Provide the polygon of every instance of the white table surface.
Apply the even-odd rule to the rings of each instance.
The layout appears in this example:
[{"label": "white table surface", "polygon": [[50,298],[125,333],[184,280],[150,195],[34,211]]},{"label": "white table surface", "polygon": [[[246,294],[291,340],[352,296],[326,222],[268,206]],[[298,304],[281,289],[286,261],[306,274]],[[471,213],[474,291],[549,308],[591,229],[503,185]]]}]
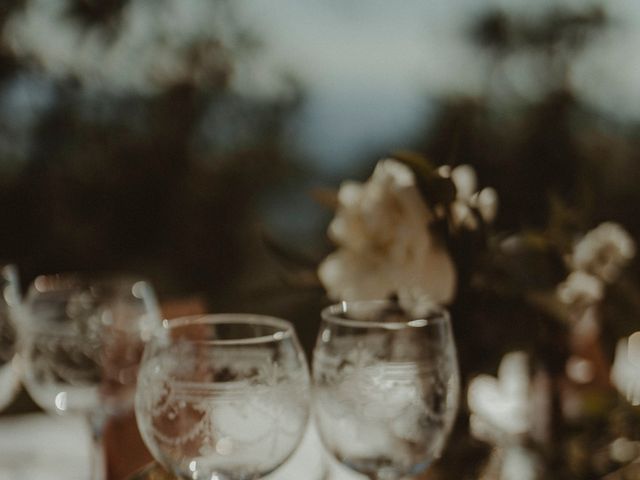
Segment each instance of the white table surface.
[{"label": "white table surface", "polygon": [[[0,417],[0,480],[87,480],[89,476],[90,437],[88,429],[83,418],[70,416],[54,416],[41,413],[34,413],[12,416]],[[355,480],[364,478],[339,467],[329,460],[321,445],[315,429],[312,423],[302,443],[290,461],[269,477],[269,480]]]},{"label": "white table surface", "polygon": [[89,476],[90,435],[84,419],[75,417],[57,417],[39,413],[34,413],[0,418],[0,480],[87,480]]}]

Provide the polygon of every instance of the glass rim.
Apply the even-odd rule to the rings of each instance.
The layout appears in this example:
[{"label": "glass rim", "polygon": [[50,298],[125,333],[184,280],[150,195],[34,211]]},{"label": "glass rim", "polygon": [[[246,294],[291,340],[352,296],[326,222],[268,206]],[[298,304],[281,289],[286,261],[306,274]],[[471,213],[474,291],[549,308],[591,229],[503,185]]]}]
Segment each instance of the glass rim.
[{"label": "glass rim", "polygon": [[378,328],[390,330],[399,330],[407,328],[421,328],[429,326],[445,324],[450,326],[450,314],[446,308],[435,303],[431,305],[420,314],[414,315],[407,311],[407,320],[403,321],[396,321],[384,322],[369,320],[361,320],[346,318],[339,315],[348,313],[348,306],[383,305],[398,305],[390,300],[358,300],[356,301],[342,301],[325,307],[321,312],[322,321],[336,325],[354,328]]},{"label": "glass rim", "polygon": [[[276,343],[289,339],[296,339],[295,327],[289,320],[267,315],[247,313],[219,313],[215,314],[200,314],[177,317],[172,319],[164,319],[159,329],[170,332],[182,327],[202,325],[231,325],[264,326],[275,328],[275,333],[251,337],[242,337],[230,339],[213,339],[209,340],[193,339],[185,339],[189,343],[217,346],[234,346]],[[182,337],[180,341],[186,341]]]}]

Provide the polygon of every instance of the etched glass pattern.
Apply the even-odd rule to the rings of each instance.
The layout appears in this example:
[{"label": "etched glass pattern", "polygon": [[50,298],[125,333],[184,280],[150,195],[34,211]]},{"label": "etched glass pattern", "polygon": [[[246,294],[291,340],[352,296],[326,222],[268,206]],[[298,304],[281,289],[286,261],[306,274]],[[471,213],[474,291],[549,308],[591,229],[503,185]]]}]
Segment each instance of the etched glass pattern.
[{"label": "etched glass pattern", "polygon": [[459,381],[456,354],[447,314],[439,308],[428,312],[422,317],[407,317],[389,302],[357,302],[340,304],[325,310],[314,354],[313,373],[315,387],[314,409],[321,438],[326,447],[340,462],[369,478],[394,480],[412,476],[426,470],[441,453],[454,420],[458,405]]},{"label": "etched glass pattern", "polygon": [[0,392],[0,409],[6,407],[13,399],[20,385],[19,365],[17,365],[16,348],[17,335],[14,320],[15,314],[20,302],[20,293],[18,277],[16,268],[10,264],[6,266],[0,266]]},{"label": "etched glass pattern", "polygon": [[309,405],[309,378],[307,364],[292,327],[288,322],[268,317],[241,315],[210,315],[166,322],[166,328],[150,343],[145,351],[136,398],[136,413],[140,430],[147,445],[155,458],[181,478],[194,479],[244,480],[261,478],[279,467],[296,449],[306,429]]}]

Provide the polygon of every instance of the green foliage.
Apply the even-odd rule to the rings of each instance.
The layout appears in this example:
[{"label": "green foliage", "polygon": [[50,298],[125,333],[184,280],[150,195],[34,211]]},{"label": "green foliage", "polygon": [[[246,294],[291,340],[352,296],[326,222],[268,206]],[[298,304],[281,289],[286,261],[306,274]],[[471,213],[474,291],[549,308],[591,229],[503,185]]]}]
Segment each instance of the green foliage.
[{"label": "green foliage", "polygon": [[425,157],[417,153],[409,151],[398,151],[393,153],[392,157],[401,162],[411,169],[415,176],[417,186],[427,204],[433,208],[438,205],[448,206],[456,198],[456,189],[451,179],[439,175],[435,166]]}]

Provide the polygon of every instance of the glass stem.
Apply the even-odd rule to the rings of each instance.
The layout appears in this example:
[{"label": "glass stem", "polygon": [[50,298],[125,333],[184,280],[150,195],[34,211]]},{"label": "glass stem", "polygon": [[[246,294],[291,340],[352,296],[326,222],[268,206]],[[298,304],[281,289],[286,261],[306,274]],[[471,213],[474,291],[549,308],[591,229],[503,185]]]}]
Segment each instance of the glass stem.
[{"label": "glass stem", "polygon": [[104,447],[104,435],[105,419],[103,415],[99,414],[89,414],[87,417],[91,435],[90,480],[106,480],[107,476],[106,473],[106,457]]}]

